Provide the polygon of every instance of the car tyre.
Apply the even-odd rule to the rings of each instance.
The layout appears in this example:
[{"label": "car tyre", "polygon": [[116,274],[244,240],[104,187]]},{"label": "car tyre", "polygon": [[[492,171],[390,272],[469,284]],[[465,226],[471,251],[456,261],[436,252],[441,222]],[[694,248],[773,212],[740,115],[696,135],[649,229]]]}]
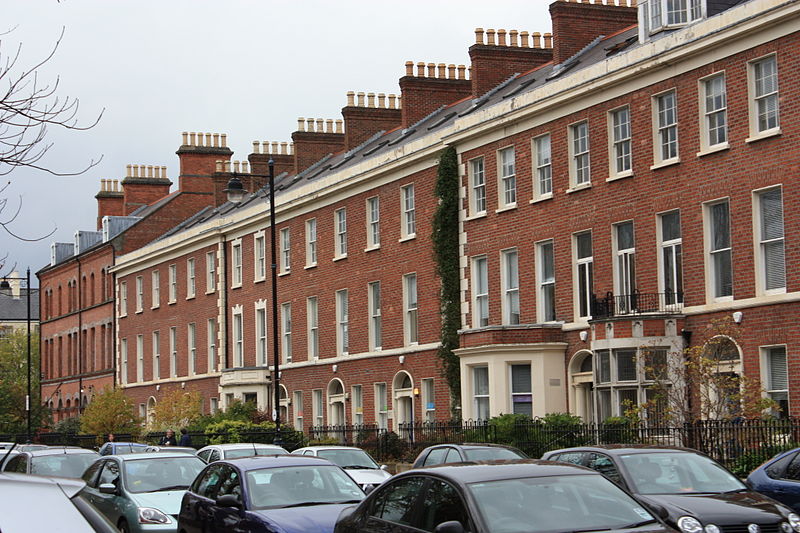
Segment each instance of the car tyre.
[{"label": "car tyre", "polygon": [[118,524],[118,529],[120,533],[130,533],[130,529],[128,524],[125,520],[121,520]]}]

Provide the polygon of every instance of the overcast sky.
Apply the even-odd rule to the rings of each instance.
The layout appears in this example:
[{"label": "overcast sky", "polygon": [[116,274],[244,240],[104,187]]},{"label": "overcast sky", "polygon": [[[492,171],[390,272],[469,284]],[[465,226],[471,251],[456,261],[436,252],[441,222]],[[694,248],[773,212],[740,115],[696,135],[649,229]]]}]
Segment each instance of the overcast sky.
[{"label": "overcast sky", "polygon": [[126,164],[163,165],[177,188],[178,149],[183,131],[227,133],[234,160],[245,160],[254,140],[290,141],[299,117],[340,119],[347,91],[397,93],[406,61],[469,64],[468,53],[476,27],[538,32],[550,32],[549,0],[438,0],[393,2],[334,0],[245,1],[159,0],[1,0],[0,32],[14,29],[0,37],[1,63],[22,44],[18,67],[29,69],[48,54],[64,27],[64,37],[53,59],[40,72],[40,82],[52,82],[60,76],[59,95],[79,98],[81,120],[91,123],[104,108],[103,118],[95,128],[82,132],[49,129],[47,139],[54,144],[45,161],[49,167],[68,173],[102,157],[100,164],[78,177],[56,177],[26,168],[16,169],[2,181],[11,181],[4,194],[10,202],[0,216],[6,222],[22,200],[21,212],[8,227],[21,236],[33,238],[55,232],[39,242],[22,242],[0,232],[0,258],[8,254],[0,275],[7,275],[13,265],[22,275],[27,266],[34,272],[48,264],[50,242],[72,242],[74,231],[96,229],[96,200],[101,178],[123,179]]}]

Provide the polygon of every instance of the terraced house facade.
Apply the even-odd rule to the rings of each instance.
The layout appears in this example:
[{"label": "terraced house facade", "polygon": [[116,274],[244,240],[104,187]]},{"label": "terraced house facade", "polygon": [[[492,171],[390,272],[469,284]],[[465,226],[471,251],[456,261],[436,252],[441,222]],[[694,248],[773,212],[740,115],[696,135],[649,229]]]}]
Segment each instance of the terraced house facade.
[{"label": "terraced house facade", "polygon": [[[235,397],[281,413],[294,427],[371,423],[397,430],[403,422],[448,419],[452,414],[451,394],[436,354],[441,338],[441,306],[431,236],[439,155],[448,147],[458,156],[460,310],[460,416],[477,420],[512,411],[537,416],[565,410],[597,422],[650,399],[652,378],[645,368],[645,352],[663,360],[679,359],[683,349],[710,341],[709,324],[720,318],[737,325],[738,334],[717,341],[731,374],[749,377],[788,414],[796,414],[797,383],[792,381],[800,339],[794,322],[798,312],[797,184],[798,180],[797,46],[800,4],[792,0],[642,0],[635,6],[620,2],[553,2],[551,34],[477,29],[469,66],[407,62],[399,95],[350,94],[340,120],[301,119],[289,143],[256,143],[246,163],[237,163],[185,138],[181,150],[181,179],[209,180],[217,194],[231,178],[239,178],[250,193],[243,201],[211,204],[148,244],[116,258],[116,379],[146,416],[167,390],[201,390],[207,412],[227,406]],[[271,326],[269,192],[263,188],[269,158],[276,168],[277,332]],[[273,359],[280,360],[280,406],[272,405]],[[184,164],[184,153],[206,154],[195,171]],[[273,334],[279,337],[278,354],[272,348]]]}]

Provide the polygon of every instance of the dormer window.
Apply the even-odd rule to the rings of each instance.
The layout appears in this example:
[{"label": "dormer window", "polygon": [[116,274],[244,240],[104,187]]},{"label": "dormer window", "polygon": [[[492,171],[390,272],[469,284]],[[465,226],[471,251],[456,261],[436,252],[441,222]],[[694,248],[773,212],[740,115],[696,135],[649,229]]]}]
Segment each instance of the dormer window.
[{"label": "dormer window", "polygon": [[706,0],[645,0],[639,4],[639,15],[640,27],[645,30],[644,38],[660,31],[681,27],[704,17],[706,9]]}]

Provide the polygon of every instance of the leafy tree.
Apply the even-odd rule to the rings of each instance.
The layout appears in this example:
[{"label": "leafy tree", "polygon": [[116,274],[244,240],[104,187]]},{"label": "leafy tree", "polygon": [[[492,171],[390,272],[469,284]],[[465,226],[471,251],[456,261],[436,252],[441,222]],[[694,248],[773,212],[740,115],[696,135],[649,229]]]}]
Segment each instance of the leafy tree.
[{"label": "leafy tree", "polygon": [[39,332],[31,331],[30,345],[31,355],[31,369],[28,368],[28,337],[26,329],[15,329],[0,340],[0,407],[0,433],[25,433],[27,429],[26,399],[28,378],[30,375],[31,391],[31,430],[35,431],[48,423],[49,412],[38,399],[40,369],[39,362]]},{"label": "leafy tree", "polygon": [[189,426],[198,420],[202,415],[202,397],[199,391],[195,390],[187,392],[180,389],[176,389],[165,394],[159,399],[154,408],[153,419],[148,429],[160,431],[170,429],[176,430],[180,428]]},{"label": "leafy tree", "polygon": [[135,413],[133,401],[125,395],[121,389],[105,388],[94,396],[93,400],[85,409],[80,419],[82,432],[86,434],[94,434],[101,438],[109,433],[130,434],[134,435],[138,434],[141,428],[141,420]]},{"label": "leafy tree", "polygon": [[441,320],[441,344],[437,353],[439,359],[441,372],[447,383],[450,391],[451,416],[456,419],[460,414],[460,361],[454,350],[459,347],[458,331],[461,326],[460,303],[460,286],[458,228],[458,210],[459,206],[458,189],[459,185],[457,153],[454,147],[447,147],[440,154],[435,193],[439,201],[433,220],[432,240],[436,264],[436,271],[441,281],[440,300]]}]

